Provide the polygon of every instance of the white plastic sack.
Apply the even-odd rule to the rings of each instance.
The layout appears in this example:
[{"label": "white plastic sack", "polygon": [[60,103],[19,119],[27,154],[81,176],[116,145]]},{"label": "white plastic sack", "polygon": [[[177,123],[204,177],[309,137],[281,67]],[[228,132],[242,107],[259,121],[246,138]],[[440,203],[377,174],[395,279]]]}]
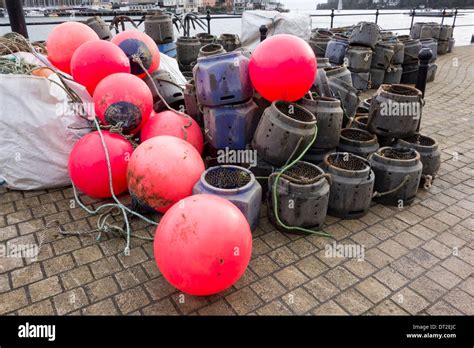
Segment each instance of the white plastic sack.
[{"label": "white plastic sack", "polygon": [[[73,146],[79,138],[86,134],[89,130],[74,130],[67,127],[85,127],[88,123],[76,114],[68,103],[68,97],[65,91],[52,81],[62,84],[54,73],[48,78],[23,75],[0,75],[0,183],[12,189],[25,190],[44,189],[65,186],[70,184],[67,167],[69,154]],[[79,95],[84,102],[92,103],[92,99],[83,86],[73,82],[68,82],[69,86]]]},{"label": "white plastic sack", "polygon": [[175,78],[176,82],[180,85],[184,85],[186,84],[186,80],[185,78],[179,69],[178,65],[177,60],[162,53],[160,53],[160,65],[159,69],[168,71],[171,75],[171,76]]},{"label": "white plastic sack", "polygon": [[242,17],[242,31],[241,36],[242,46],[251,51],[257,46],[260,41],[260,32],[259,30],[261,25],[266,25],[268,29],[267,36],[271,36],[279,34],[291,34],[299,37],[307,41],[310,39],[311,31],[311,18],[309,14],[289,13],[281,13],[277,11],[268,11],[257,10],[253,11],[244,11]]}]

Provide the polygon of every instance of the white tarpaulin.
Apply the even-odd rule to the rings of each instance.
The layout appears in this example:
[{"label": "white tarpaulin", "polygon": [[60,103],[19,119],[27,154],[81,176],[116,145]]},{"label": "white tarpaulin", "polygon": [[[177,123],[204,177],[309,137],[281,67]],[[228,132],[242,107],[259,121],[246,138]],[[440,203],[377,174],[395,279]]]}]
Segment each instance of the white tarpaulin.
[{"label": "white tarpaulin", "polygon": [[[51,188],[65,186],[70,184],[67,167],[69,154],[73,146],[80,137],[86,134],[89,130],[73,130],[68,127],[83,127],[87,125],[87,121],[79,117],[71,108],[66,91],[55,83],[61,83],[57,76],[53,74],[48,78],[25,75],[0,75],[0,183],[12,189],[27,190]],[[91,98],[83,86],[73,82],[68,82],[69,86],[79,95],[84,102],[92,102]]]},{"label": "white tarpaulin", "polygon": [[268,11],[256,10],[254,11],[244,11],[242,18],[242,31],[241,36],[242,46],[251,51],[257,46],[260,41],[260,30],[261,25],[266,25],[268,29],[267,37],[279,34],[291,34],[299,37],[307,41],[309,41],[311,33],[311,18],[308,14],[288,13],[281,13],[277,11]]}]

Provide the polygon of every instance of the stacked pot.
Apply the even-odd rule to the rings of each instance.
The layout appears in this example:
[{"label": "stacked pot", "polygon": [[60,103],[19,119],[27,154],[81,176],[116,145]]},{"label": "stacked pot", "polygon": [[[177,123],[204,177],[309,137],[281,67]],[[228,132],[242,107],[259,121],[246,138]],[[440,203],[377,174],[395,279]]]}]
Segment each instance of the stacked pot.
[{"label": "stacked pot", "polygon": [[317,28],[312,30],[311,35],[309,42],[310,47],[312,48],[317,58],[325,57],[327,46],[329,42],[334,35],[333,33],[326,29]]},{"label": "stacked pot", "polygon": [[229,52],[198,58],[197,63],[193,70],[196,97],[197,103],[202,111],[206,138],[212,149],[245,149],[253,135],[259,120],[258,107],[253,99],[254,93],[248,70],[249,60],[239,52]]},{"label": "stacked pot", "polygon": [[349,40],[349,46],[347,49],[345,57],[347,66],[351,72],[352,82],[353,86],[359,90],[366,90],[370,88],[370,71],[373,59],[374,49],[375,49],[380,36],[380,31],[378,26],[376,23],[368,22],[359,22],[352,30]]},{"label": "stacked pot", "polygon": [[417,82],[418,71],[419,67],[419,60],[418,55],[422,47],[422,45],[419,39],[415,39],[408,35],[403,35],[396,38],[404,44],[404,56],[402,66],[402,74],[401,83],[414,84]]}]

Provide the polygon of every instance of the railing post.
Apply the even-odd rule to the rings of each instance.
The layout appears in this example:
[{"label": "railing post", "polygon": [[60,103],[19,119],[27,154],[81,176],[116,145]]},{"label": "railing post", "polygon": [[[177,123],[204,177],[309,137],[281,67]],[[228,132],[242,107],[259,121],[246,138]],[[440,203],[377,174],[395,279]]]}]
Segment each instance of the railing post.
[{"label": "railing post", "polygon": [[330,13],[331,19],[330,28],[333,28],[334,16],[335,16],[334,13],[334,8],[331,9],[331,15]]},{"label": "railing post", "polygon": [[441,24],[444,24],[444,21],[446,13],[446,9],[444,8],[442,12],[442,17]]},{"label": "railing post", "polygon": [[211,18],[210,11],[208,8],[206,17],[208,29],[208,34],[211,34],[211,26],[210,28],[211,22]]},{"label": "railing post", "polygon": [[260,33],[260,42],[264,41],[267,37],[268,30],[267,26],[263,25],[261,25],[259,29]]},{"label": "railing post", "polygon": [[415,15],[415,8],[412,9],[411,17],[412,17],[411,19],[410,32],[413,26]]},{"label": "railing post", "polygon": [[28,33],[22,3],[22,1],[14,0],[6,0],[6,6],[12,31],[20,34],[26,38],[28,38]]},{"label": "railing post", "polygon": [[452,28],[452,36],[454,35],[454,31],[456,19],[457,19],[458,10],[456,7],[455,9],[453,21]]},{"label": "railing post", "polygon": [[377,25],[378,21],[379,14],[379,10],[378,6],[377,6],[375,14],[375,22]]},{"label": "railing post", "polygon": [[[427,80],[427,75],[429,66],[429,62],[433,55],[431,49],[424,47],[426,48],[422,48],[418,55],[419,61],[419,67],[416,85],[415,87],[420,90],[422,94],[422,98],[424,98]],[[419,131],[421,123],[421,113],[420,118],[418,124],[417,131]]]}]

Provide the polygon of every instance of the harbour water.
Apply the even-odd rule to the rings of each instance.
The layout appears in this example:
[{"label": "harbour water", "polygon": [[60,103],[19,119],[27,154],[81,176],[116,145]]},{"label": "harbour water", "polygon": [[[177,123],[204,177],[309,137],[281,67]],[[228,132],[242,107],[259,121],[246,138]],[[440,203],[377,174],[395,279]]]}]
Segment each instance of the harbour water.
[{"label": "harbour water", "polygon": [[[402,28],[410,28],[411,17],[405,14],[410,10],[380,10],[378,22],[382,29],[391,30],[399,34],[407,34],[408,30],[398,30]],[[470,10],[469,13],[457,17],[454,35],[456,46],[469,45],[473,34],[474,26],[461,26],[474,24],[474,10]],[[352,14],[354,15],[338,16],[334,17],[334,27],[350,25],[355,24],[360,21],[375,21],[375,11],[373,10],[340,10],[336,14]],[[217,35],[224,33],[241,33],[241,18],[226,18],[224,19],[213,19],[211,22],[211,30],[212,34]],[[286,1],[285,5],[294,13],[317,14],[329,14],[331,10],[316,10],[313,1],[309,4],[304,1]],[[33,40],[45,40],[48,34],[55,25],[36,25],[28,27],[30,38]],[[82,17],[70,18],[27,18],[27,23],[42,22],[53,22],[67,20],[72,20],[81,21],[86,19]],[[330,25],[330,16],[323,17],[312,17],[312,28],[328,28]],[[420,17],[416,16],[415,22],[441,22],[441,18],[433,17]],[[0,36],[10,31],[9,26],[2,26],[0,29]],[[453,24],[453,17],[444,19],[444,24]],[[191,30],[192,34],[203,32],[199,27],[195,30]],[[0,18],[0,23],[8,23],[8,18]],[[361,15],[364,13],[374,13],[371,15]],[[143,30],[143,24],[139,27]]]}]

